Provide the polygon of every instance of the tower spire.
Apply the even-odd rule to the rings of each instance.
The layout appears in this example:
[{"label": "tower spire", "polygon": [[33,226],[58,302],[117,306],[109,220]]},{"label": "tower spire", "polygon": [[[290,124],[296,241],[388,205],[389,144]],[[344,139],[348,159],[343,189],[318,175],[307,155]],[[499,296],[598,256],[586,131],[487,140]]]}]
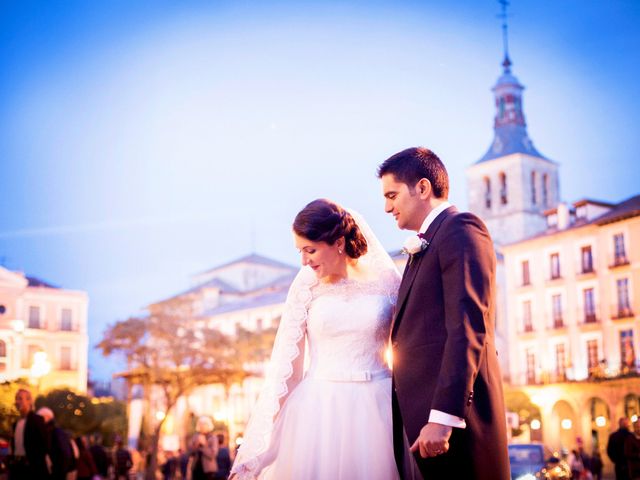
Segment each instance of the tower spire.
[{"label": "tower spire", "polygon": [[498,16],[502,21],[503,42],[504,54],[504,59],[502,63],[505,73],[510,73],[510,69],[511,63],[509,56],[508,47],[508,29],[507,18],[508,20],[507,8],[509,4],[508,0],[498,0],[498,3],[500,3],[502,11]]},{"label": "tower spire", "polygon": [[503,71],[493,89],[495,99],[496,113],[494,120],[494,141],[485,155],[480,159],[479,163],[515,153],[523,153],[540,158],[544,158],[535,148],[527,133],[526,125],[522,102],[522,93],[524,88],[510,70],[512,65],[509,57],[508,42],[508,27],[507,20],[509,16],[507,12],[510,0],[497,0],[501,7],[501,12],[498,16],[502,21],[503,45],[504,50]]}]

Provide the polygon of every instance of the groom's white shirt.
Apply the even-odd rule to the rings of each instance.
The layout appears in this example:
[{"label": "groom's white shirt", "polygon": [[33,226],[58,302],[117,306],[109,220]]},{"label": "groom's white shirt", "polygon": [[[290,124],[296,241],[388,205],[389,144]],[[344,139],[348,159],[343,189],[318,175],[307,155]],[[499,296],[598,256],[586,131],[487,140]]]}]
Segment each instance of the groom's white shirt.
[{"label": "groom's white shirt", "polygon": [[[429,423],[436,423],[457,428],[466,428],[466,423],[464,419],[456,416],[454,416],[438,410],[432,409],[429,415]],[[451,203],[445,201],[429,213],[422,224],[418,233],[425,233],[433,221],[445,210],[451,206]]]}]

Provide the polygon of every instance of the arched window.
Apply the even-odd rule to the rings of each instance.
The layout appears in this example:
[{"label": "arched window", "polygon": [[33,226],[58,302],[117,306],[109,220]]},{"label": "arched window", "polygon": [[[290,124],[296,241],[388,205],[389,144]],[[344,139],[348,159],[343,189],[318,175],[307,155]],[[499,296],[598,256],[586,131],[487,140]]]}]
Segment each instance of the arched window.
[{"label": "arched window", "polygon": [[508,203],[507,191],[507,187],[506,174],[502,171],[499,176],[500,180],[500,194],[501,204],[505,205],[506,204]]},{"label": "arched window", "polygon": [[537,172],[533,171],[531,173],[531,197],[532,203],[534,206],[537,202],[537,197],[536,182],[537,178],[536,173]]},{"label": "arched window", "polygon": [[543,206],[549,206],[548,187],[549,178],[548,180],[548,174],[544,173],[542,177],[542,202]]},{"label": "arched window", "polygon": [[488,209],[492,208],[491,207],[491,182],[489,178],[485,176],[484,180],[485,190],[484,198],[485,202],[485,207]]}]

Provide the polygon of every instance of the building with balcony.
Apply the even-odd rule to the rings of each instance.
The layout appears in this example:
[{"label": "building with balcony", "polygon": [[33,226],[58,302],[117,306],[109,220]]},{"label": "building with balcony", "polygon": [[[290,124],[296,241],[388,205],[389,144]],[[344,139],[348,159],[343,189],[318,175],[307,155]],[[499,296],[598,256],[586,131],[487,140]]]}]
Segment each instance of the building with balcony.
[{"label": "building with balcony", "polygon": [[89,298],[85,292],[62,289],[32,277],[0,267],[0,381],[8,381],[20,378],[29,380],[42,391],[57,387],[70,389],[79,393],[87,392],[88,359],[87,311]]},{"label": "building with balcony", "polygon": [[604,451],[608,434],[617,428],[617,418],[624,416],[633,419],[640,415],[640,379],[638,375],[640,268],[640,195],[615,204],[585,199],[567,205],[561,202],[558,164],[540,153],[529,136],[523,108],[523,87],[514,75],[505,44],[503,71],[493,89],[495,103],[494,138],[487,152],[466,170],[470,210],[484,220],[495,242],[497,261],[497,292],[496,339],[507,391],[525,394],[538,411],[528,418],[515,411],[515,426],[524,431],[522,441],[534,438],[554,449],[575,448],[580,437],[586,450],[600,449],[607,471],[612,468]]},{"label": "building with balcony", "polygon": [[522,388],[541,404],[543,438],[548,442],[569,447],[574,446],[576,436],[591,440],[591,447],[600,447],[619,416],[640,416],[638,397],[640,390],[638,353],[640,346],[640,329],[638,325],[640,302],[640,194],[617,204],[604,203],[585,199],[569,205],[561,204],[545,212],[547,226],[544,232],[502,247],[506,277],[507,320],[509,366],[508,377],[511,385]]}]

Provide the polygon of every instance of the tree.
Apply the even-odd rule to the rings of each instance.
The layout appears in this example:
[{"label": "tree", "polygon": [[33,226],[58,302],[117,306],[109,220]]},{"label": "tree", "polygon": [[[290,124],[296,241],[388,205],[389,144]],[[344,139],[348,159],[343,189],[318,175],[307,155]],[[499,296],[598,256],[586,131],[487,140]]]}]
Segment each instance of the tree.
[{"label": "tree", "polygon": [[[504,392],[505,406],[507,411],[514,412],[518,414],[520,425],[525,424],[530,425],[532,420],[536,419],[540,421],[541,415],[539,408],[534,404],[532,402],[528,395],[522,391],[515,388],[511,388],[505,385]],[[523,433],[522,427],[512,428],[512,434],[515,438]]]},{"label": "tree", "polygon": [[116,435],[125,436],[127,427],[126,416],[126,408],[124,403],[107,398],[103,399],[90,398],[65,389],[57,389],[49,392],[45,395],[37,398],[35,403],[36,409],[46,406],[53,411],[56,423],[62,428],[68,431],[74,436],[90,434],[100,434],[105,445],[111,445]]},{"label": "tree", "polygon": [[176,404],[179,398],[190,393],[198,386],[212,384],[222,384],[228,387],[232,384],[242,380],[247,374],[243,367],[243,359],[238,356],[233,339],[214,329],[206,328],[204,320],[194,319],[191,310],[183,304],[172,304],[168,302],[160,308],[153,308],[149,316],[129,318],[109,326],[98,346],[105,356],[122,352],[128,361],[129,370],[124,376],[132,383],[142,385],[148,397],[152,393],[159,397],[159,410],[161,414],[157,416],[157,422],[151,432],[150,445],[151,455],[146,474],[147,478],[155,478],[158,445],[161,429],[167,415]]},{"label": "tree", "polygon": [[14,405],[16,392],[21,388],[25,388],[30,389],[28,382],[24,379],[18,379],[11,382],[7,381],[0,383],[0,437],[7,438],[13,436],[12,426],[14,422],[18,420],[19,414]]}]

